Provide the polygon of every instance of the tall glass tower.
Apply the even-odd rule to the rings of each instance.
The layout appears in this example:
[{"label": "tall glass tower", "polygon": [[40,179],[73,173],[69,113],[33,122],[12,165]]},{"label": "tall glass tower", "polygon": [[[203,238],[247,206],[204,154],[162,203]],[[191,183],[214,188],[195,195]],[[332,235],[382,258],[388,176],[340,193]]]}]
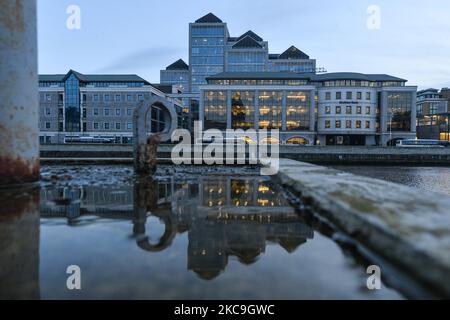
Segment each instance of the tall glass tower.
[{"label": "tall glass tower", "polygon": [[190,81],[190,88],[191,93],[199,93],[199,85],[206,84],[206,77],[220,73],[224,71],[225,59],[225,51],[227,40],[229,36],[229,32],[226,24],[212,13],[210,13],[194,22],[189,25],[190,49],[189,47]]}]

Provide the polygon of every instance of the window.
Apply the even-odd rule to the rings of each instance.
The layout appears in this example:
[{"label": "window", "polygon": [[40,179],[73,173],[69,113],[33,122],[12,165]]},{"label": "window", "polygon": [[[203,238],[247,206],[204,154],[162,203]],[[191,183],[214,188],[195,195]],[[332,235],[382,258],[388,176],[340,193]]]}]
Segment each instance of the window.
[{"label": "window", "polygon": [[46,122],[45,124],[45,128],[47,129],[51,129],[51,123],[50,122]]},{"label": "window", "polygon": [[94,130],[98,130],[99,128],[99,123],[93,123]]},{"label": "window", "polygon": [[132,109],[127,109],[127,114],[128,116],[132,116]]},{"label": "window", "polygon": [[231,93],[232,97],[231,105],[232,109],[232,129],[242,129],[246,130],[255,127],[254,117],[255,103],[255,96],[254,92],[250,91],[234,91]]},{"label": "window", "polygon": [[98,108],[94,108],[93,110],[93,114],[94,116],[98,116],[99,114],[99,109]]},{"label": "window", "polygon": [[330,92],[326,92],[325,96],[325,100],[331,100],[331,93]]},{"label": "window", "polygon": [[371,122],[370,121],[366,121],[365,127],[366,129],[370,129],[370,126]]},{"label": "window", "polygon": [[340,106],[336,106],[335,114],[336,113],[337,114],[341,114],[341,107]]},{"label": "window", "polygon": [[87,117],[87,109],[85,108],[83,108],[82,113],[82,117],[85,118]]},{"label": "window", "polygon": [[58,130],[59,132],[63,132],[64,126],[63,122],[59,122],[58,126]]},{"label": "window", "polygon": [[366,94],[366,100],[370,101],[371,99],[371,94],[372,93],[368,92]]},{"label": "window", "polygon": [[362,127],[362,122],[359,120],[357,120],[356,123],[356,127],[357,129],[361,129]]},{"label": "window", "polygon": [[335,128],[338,129],[342,128],[341,127],[341,120],[336,120],[335,124]]},{"label": "window", "polygon": [[127,101],[131,102],[132,100],[132,95],[127,95]]},{"label": "window", "polygon": [[371,107],[369,106],[367,107],[366,108],[366,114],[369,115],[371,114]]},{"label": "window", "polygon": [[109,130],[110,128],[110,124],[108,123],[104,123],[104,128],[105,130]]},{"label": "window", "polygon": [[330,129],[331,127],[331,121],[330,120],[326,120],[325,123],[325,127],[326,129]]},{"label": "window", "polygon": [[346,127],[347,129],[351,129],[352,127],[352,121],[351,120],[347,120],[346,123]]},{"label": "window", "polygon": [[117,94],[116,96],[115,94],[115,100],[116,102],[120,102],[121,100],[121,95]]},{"label": "window", "polygon": [[47,110],[45,112],[47,116],[50,116],[51,114],[51,109],[49,108],[44,109]]},{"label": "window", "polygon": [[117,108],[116,111],[116,116],[120,116],[121,114],[121,109]]},{"label": "window", "polygon": [[127,130],[132,130],[133,128],[133,127],[132,123],[127,123]]},{"label": "window", "polygon": [[357,100],[361,100],[362,98],[362,92],[357,92]]},{"label": "window", "polygon": [[110,101],[110,95],[109,94],[105,94],[104,97],[104,101]]},{"label": "window", "polygon": [[83,124],[83,132],[86,132],[87,130],[87,124],[85,121]]},{"label": "window", "polygon": [[325,108],[325,114],[331,114],[331,107],[327,106]]},{"label": "window", "polygon": [[268,92],[260,91],[259,100],[259,121],[260,119],[259,125],[260,129],[282,129],[282,107],[283,93],[278,91]]},{"label": "window", "polygon": [[109,116],[110,114],[110,109],[109,108],[105,108],[104,111],[104,116]]},{"label": "window", "polygon": [[93,97],[95,98],[93,100],[96,102],[100,101],[99,100],[99,95],[97,94],[96,93]]},{"label": "window", "polygon": [[347,106],[346,109],[346,114],[352,114],[352,106]]},{"label": "window", "polygon": [[116,123],[116,124],[115,128],[116,126],[116,130],[120,130],[121,128],[121,123]]},{"label": "window", "polygon": [[139,94],[138,97],[138,101],[143,101],[144,100],[144,96],[141,94]]},{"label": "window", "polygon": [[352,100],[352,96],[353,98],[352,93],[353,92],[346,92],[346,99],[348,100]]},{"label": "window", "polygon": [[85,103],[87,100],[87,95],[85,94],[83,94],[82,99]]},{"label": "window", "polygon": [[336,92],[336,100],[340,100],[342,97],[342,96],[341,92]]},{"label": "window", "polygon": [[361,106],[357,106],[356,111],[357,114],[362,114],[362,107]]},{"label": "window", "polygon": [[227,130],[227,96],[226,92],[220,91],[207,91],[204,95],[204,100],[205,130],[212,129]]},{"label": "window", "polygon": [[45,98],[46,96],[46,101],[51,101],[51,95],[50,94],[46,94]]}]

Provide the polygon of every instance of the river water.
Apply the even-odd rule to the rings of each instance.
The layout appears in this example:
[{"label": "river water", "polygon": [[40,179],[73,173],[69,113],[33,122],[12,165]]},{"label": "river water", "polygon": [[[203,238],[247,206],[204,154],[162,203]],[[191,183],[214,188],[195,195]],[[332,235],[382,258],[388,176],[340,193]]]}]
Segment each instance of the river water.
[{"label": "river water", "polygon": [[422,190],[426,190],[448,195],[450,195],[450,167],[412,167],[390,166],[332,166],[336,169],[356,174],[384,180],[405,185]]},{"label": "river water", "polygon": [[[303,212],[299,212],[289,205],[282,191],[268,179],[260,177],[251,169],[201,169],[197,172],[188,172],[182,168],[160,168],[156,180],[135,180],[130,167],[98,166],[86,167],[43,167],[41,189],[1,192],[0,216],[0,298],[63,299],[402,299],[403,295],[383,284],[381,291],[371,291],[367,289],[366,265],[331,239],[332,233],[324,232]],[[79,266],[81,290],[68,290],[68,266]],[[75,283],[71,277],[69,287]]]}]

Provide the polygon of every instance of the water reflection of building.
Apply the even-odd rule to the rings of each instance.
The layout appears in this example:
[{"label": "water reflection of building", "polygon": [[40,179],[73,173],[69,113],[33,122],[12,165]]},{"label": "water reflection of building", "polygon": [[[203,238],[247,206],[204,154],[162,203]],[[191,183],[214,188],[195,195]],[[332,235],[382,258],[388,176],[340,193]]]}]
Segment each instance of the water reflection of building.
[{"label": "water reflection of building", "polygon": [[[139,248],[151,252],[159,252],[168,248],[177,234],[188,232],[188,268],[204,279],[213,279],[225,270],[230,256],[234,256],[242,263],[248,265],[254,263],[265,250],[268,243],[279,245],[291,253],[313,236],[313,230],[305,224],[270,181],[261,178],[239,177],[205,177],[189,181],[177,181],[173,179],[161,181],[146,180],[138,181],[134,187],[128,186],[112,189],[90,186],[79,189],[68,188],[54,189],[42,189],[41,194],[41,214],[43,218],[67,217],[70,225],[75,225],[79,222],[78,218],[84,215],[93,215],[108,219],[133,219],[133,232]],[[160,219],[165,224],[165,231],[157,243],[151,243],[146,233],[147,221],[151,214]],[[87,223],[95,223],[94,219]]]}]

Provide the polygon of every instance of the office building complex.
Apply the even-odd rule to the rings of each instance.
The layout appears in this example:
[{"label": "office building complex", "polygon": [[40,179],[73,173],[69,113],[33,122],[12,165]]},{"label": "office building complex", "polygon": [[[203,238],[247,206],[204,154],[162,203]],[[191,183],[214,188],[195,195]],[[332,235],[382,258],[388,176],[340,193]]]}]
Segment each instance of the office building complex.
[{"label": "office building complex", "polygon": [[399,139],[416,138],[416,101],[417,87],[405,85],[407,80],[387,75],[382,75],[351,73],[333,73],[325,74],[282,72],[225,72],[207,78],[208,84],[200,86],[200,118],[204,123],[204,130],[213,129],[276,129],[280,130],[281,141],[267,141],[271,143],[313,145],[393,145]]},{"label": "office building complex", "polygon": [[450,125],[449,121],[450,111],[450,89],[446,88],[443,88],[440,93],[438,89],[429,89],[418,92],[417,101],[417,135],[419,139],[429,139],[446,141],[450,141]]},{"label": "office building complex", "polygon": [[[133,135],[133,111],[141,103],[149,100],[151,96],[168,97],[165,93],[136,75],[86,75],[70,70],[66,75],[39,75],[40,113],[40,119],[39,123],[41,143],[63,143],[67,141],[88,141],[96,138],[98,142],[124,143],[131,143]],[[160,132],[161,112],[153,108],[151,116],[151,131]],[[169,98],[174,104],[179,115],[182,111],[182,105],[178,100]]]},{"label": "office building complex", "polygon": [[[300,50],[293,46],[288,49],[282,54],[269,54],[269,44],[258,35],[251,30],[238,37],[231,37],[228,30],[227,24],[210,12],[209,14],[189,24],[189,63],[190,79],[189,92],[198,95],[200,91],[199,86],[206,83],[206,77],[224,72],[265,72],[269,71],[274,72],[306,72],[315,73],[316,69],[316,61],[311,58]],[[167,78],[164,71],[161,72],[161,83],[167,83]],[[177,84],[178,79],[174,79],[173,84]]]}]

